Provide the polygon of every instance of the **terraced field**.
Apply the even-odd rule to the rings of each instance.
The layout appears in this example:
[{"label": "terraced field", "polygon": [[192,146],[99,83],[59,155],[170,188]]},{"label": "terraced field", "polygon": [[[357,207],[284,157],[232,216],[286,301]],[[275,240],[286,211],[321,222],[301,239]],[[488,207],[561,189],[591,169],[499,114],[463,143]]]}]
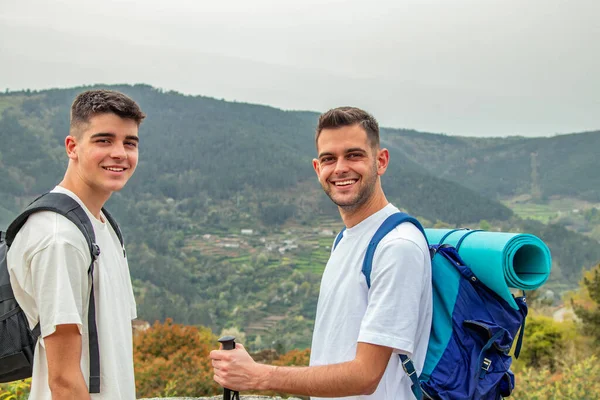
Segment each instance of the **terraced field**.
[{"label": "terraced field", "polygon": [[[532,219],[537,220],[543,223],[548,223],[552,221],[558,217],[561,210],[557,210],[549,204],[531,204],[533,203],[521,204],[517,203],[508,206],[521,218],[526,219]],[[565,212],[570,210],[564,210]]]},{"label": "terraced field", "polygon": [[194,236],[187,240],[183,250],[198,250],[202,255],[228,261],[233,264],[246,264],[252,262],[252,257],[262,256],[266,258],[267,265],[290,265],[304,272],[309,272],[321,274],[327,262],[335,235],[342,225],[341,221],[328,220],[323,223],[319,229],[297,225],[285,226],[281,232],[266,235],[258,233],[254,234],[206,234],[202,236]]}]

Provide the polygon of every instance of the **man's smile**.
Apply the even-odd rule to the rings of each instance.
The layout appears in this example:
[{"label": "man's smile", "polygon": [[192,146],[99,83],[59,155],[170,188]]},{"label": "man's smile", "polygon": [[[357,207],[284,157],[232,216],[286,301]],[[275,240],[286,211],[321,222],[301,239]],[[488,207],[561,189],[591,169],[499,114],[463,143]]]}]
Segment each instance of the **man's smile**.
[{"label": "man's smile", "polygon": [[339,187],[342,186],[346,186],[351,185],[357,182],[359,180],[355,179],[347,179],[349,180],[337,181],[333,182],[334,185]]},{"label": "man's smile", "polygon": [[113,172],[123,172],[129,168],[123,167],[119,167],[107,166],[105,167],[101,167],[104,169]]}]

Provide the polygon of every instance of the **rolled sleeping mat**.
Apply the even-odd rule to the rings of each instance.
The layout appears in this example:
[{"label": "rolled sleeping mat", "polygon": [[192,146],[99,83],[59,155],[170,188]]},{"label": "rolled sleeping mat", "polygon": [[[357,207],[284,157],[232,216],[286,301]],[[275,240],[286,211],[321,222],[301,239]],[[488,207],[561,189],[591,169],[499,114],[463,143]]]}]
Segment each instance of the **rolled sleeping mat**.
[{"label": "rolled sleeping mat", "polygon": [[430,245],[438,244],[443,238],[443,243],[449,244],[455,247],[459,244],[458,253],[479,280],[510,304],[513,308],[519,309],[509,289],[533,290],[538,288],[548,279],[551,269],[551,257],[550,250],[544,242],[535,236],[530,234],[441,229],[424,229]]}]

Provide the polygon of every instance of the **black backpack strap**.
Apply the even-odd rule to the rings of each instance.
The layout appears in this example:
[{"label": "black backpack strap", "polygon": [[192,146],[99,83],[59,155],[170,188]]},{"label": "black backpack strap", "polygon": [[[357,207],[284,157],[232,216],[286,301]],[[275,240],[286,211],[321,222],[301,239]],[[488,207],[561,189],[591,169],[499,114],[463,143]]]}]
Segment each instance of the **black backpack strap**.
[{"label": "black backpack strap", "polygon": [[[88,314],[89,347],[90,361],[89,393],[100,393],[100,361],[96,320],[93,272],[95,261],[101,252],[95,241],[95,234],[92,224],[85,211],[79,204],[79,203],[66,194],[52,192],[43,195],[34,200],[11,224],[7,230],[6,237],[6,243],[10,247],[16,235],[25,223],[29,216],[37,212],[45,211],[49,211],[57,213],[65,217],[75,224],[84,236],[88,245],[91,256],[91,263],[88,270],[91,280],[91,287]],[[33,331],[39,336],[40,328],[38,323]]]},{"label": "black backpack strap", "polygon": [[91,284],[90,298],[89,302],[88,313],[89,350],[90,358],[89,393],[100,393],[100,363],[99,346],[96,319],[95,300],[93,274],[93,270],[95,259],[92,259],[90,268]]},{"label": "black backpack strap", "polygon": [[104,215],[115,232],[120,242],[122,248],[124,257],[126,256],[124,245],[124,241],[122,233],[116,221],[108,211],[104,208],[102,208],[102,211]]},{"label": "black backpack strap", "polygon": [[60,193],[48,193],[41,196],[28,206],[9,226],[6,233],[6,244],[10,247],[16,235],[25,223],[31,214],[42,211],[51,211],[62,215],[75,224],[82,233],[87,241],[92,258],[95,258],[99,252],[95,243],[95,236],[92,224],[87,215],[79,203],[67,195]]}]

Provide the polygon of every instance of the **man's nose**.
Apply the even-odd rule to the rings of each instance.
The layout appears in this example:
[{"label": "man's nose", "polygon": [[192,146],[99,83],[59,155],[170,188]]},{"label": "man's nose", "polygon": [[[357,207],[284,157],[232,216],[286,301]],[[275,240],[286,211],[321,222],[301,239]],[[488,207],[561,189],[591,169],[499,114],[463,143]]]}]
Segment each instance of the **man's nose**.
[{"label": "man's nose", "polygon": [[349,168],[348,163],[346,159],[342,157],[340,157],[337,161],[335,167],[334,173],[338,175],[342,174],[347,172]]},{"label": "man's nose", "polygon": [[117,159],[123,159],[127,158],[127,153],[125,148],[124,145],[120,144],[115,144],[112,149],[111,153],[111,157]]}]

